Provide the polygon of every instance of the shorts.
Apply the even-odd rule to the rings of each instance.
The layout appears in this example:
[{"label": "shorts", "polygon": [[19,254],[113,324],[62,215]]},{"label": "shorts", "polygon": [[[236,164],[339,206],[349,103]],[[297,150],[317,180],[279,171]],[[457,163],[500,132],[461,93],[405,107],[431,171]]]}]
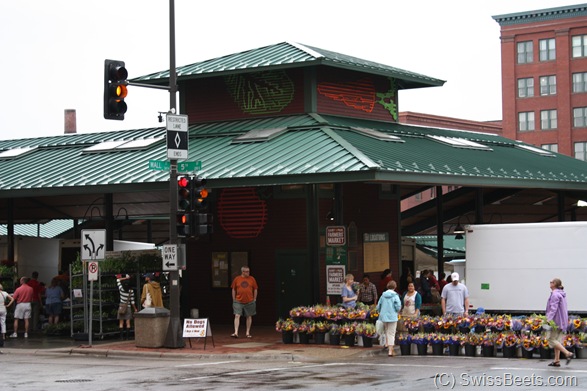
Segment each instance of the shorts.
[{"label": "shorts", "polygon": [[256,301],[253,301],[245,304],[234,301],[233,304],[233,313],[236,315],[242,315],[247,317],[256,315]]},{"label": "shorts", "polygon": [[61,302],[57,302],[59,303],[56,303],[46,304],[45,307],[46,314],[52,316],[59,315],[62,313],[62,309],[63,307]]},{"label": "shorts", "polygon": [[14,318],[17,319],[30,319],[31,317],[31,304],[30,302],[28,303],[18,303],[16,306],[14,314]]}]

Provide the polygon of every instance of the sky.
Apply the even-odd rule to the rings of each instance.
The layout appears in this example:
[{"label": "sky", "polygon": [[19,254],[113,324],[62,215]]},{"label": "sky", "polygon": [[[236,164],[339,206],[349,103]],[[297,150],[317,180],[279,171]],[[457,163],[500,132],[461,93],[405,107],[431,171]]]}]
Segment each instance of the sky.
[{"label": "sky", "polygon": [[[501,120],[500,26],[491,16],[577,4],[580,2],[564,0],[372,0],[364,3],[350,0],[298,0],[290,2],[271,0],[225,0],[215,1],[175,0],[176,66],[181,66],[286,41],[295,42],[360,58],[407,70],[446,81],[444,86],[408,90],[399,92],[399,110],[432,114],[479,121]],[[124,121],[103,119],[103,68],[105,59],[124,60],[130,79],[170,68],[169,0],[109,0],[91,1],[69,0],[0,1],[0,74],[2,79],[0,93],[0,140],[61,135],[64,131],[64,109],[76,109],[78,134],[163,126],[157,121],[158,113],[168,111],[170,99],[168,91],[130,86],[126,101],[128,108]]]}]

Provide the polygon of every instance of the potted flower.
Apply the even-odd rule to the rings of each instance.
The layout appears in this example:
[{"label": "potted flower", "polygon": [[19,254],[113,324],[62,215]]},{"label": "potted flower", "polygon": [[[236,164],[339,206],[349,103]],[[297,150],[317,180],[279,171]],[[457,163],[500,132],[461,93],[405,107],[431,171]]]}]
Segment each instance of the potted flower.
[{"label": "potted flower", "polygon": [[463,336],[463,342],[465,350],[465,355],[471,357],[475,357],[476,355],[477,346],[480,346],[482,342],[480,335],[473,333],[468,333]]},{"label": "potted flower", "polygon": [[304,320],[303,322],[298,325],[297,332],[299,337],[300,343],[304,344],[308,344],[310,339],[310,334],[312,333],[313,329],[312,322],[307,320]]},{"label": "potted flower", "polygon": [[540,340],[538,336],[531,334],[523,334],[520,340],[520,344],[522,348],[522,358],[532,358],[533,353],[535,349],[539,346]]},{"label": "potted flower", "polygon": [[474,323],[473,318],[472,318],[468,316],[461,316],[457,318],[456,325],[459,332],[464,333],[469,333]]},{"label": "potted flower", "polygon": [[497,334],[493,333],[484,333],[481,337],[481,347],[483,357],[493,357],[495,354],[495,347],[497,336]]},{"label": "potted flower", "polygon": [[415,344],[417,348],[418,354],[419,355],[427,355],[427,349],[429,341],[428,336],[428,334],[422,333],[417,333],[413,335],[411,340],[413,344]]},{"label": "potted flower", "polygon": [[444,342],[442,338],[439,334],[435,333],[432,333],[428,334],[428,341],[432,348],[432,354],[435,355],[443,355],[444,351]]},{"label": "potted flower", "polygon": [[410,355],[411,351],[411,344],[412,336],[408,334],[398,334],[400,335],[396,335],[396,339],[399,345],[400,345],[400,349],[401,355]]},{"label": "potted flower", "polygon": [[517,347],[520,346],[520,339],[513,331],[508,333],[504,333],[503,346],[502,348],[504,357],[507,358],[513,358],[517,357]]},{"label": "potted flower", "polygon": [[444,344],[448,345],[449,351],[449,355],[453,356],[457,356],[459,355],[460,347],[463,341],[463,335],[461,334],[451,334],[449,335],[445,335],[443,336],[443,340]]},{"label": "potted flower", "polygon": [[410,334],[415,334],[419,332],[420,330],[421,323],[420,319],[408,317],[403,320],[405,328]]},{"label": "potted flower", "polygon": [[424,332],[431,333],[435,331],[436,329],[436,322],[434,318],[428,315],[425,315],[420,317],[420,323],[422,326]]},{"label": "potted flower", "polygon": [[282,334],[282,340],[284,344],[289,344],[293,343],[293,336],[294,330],[296,330],[298,326],[290,317],[284,320],[281,317],[276,323],[275,327],[276,331],[281,332]]},{"label": "potted flower", "polygon": [[547,338],[540,336],[538,336],[538,349],[540,356],[541,359],[551,359],[553,354],[553,350],[551,349]]},{"label": "potted flower", "polygon": [[373,339],[377,337],[377,333],[375,325],[371,323],[364,322],[357,324],[356,329],[356,334],[361,336],[362,341],[364,347],[373,347]]},{"label": "potted flower", "polygon": [[336,345],[336,346],[340,345],[341,333],[340,325],[336,324],[331,324],[330,327],[329,332],[328,330],[330,343],[332,345]]},{"label": "potted flower", "polygon": [[350,347],[354,346],[355,342],[356,334],[355,329],[356,331],[356,324],[354,323],[348,322],[341,325],[340,330],[341,335],[344,340],[344,342],[345,346],[349,346]]}]

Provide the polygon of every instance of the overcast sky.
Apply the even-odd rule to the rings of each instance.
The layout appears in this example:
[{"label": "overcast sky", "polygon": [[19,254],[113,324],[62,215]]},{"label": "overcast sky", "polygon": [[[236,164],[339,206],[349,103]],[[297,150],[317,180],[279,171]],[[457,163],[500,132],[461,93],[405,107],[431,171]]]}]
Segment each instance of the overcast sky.
[{"label": "overcast sky", "polygon": [[[235,0],[213,1],[175,0],[176,44],[176,65],[180,66],[285,41],[297,42],[416,72],[446,81],[444,86],[418,89],[400,92],[399,110],[427,113],[480,121],[501,119],[500,27],[491,17],[496,15],[577,4],[566,0],[378,0],[364,1],[298,0],[289,2],[272,0]],[[76,109],[78,133],[86,133],[162,126],[157,121],[158,112],[169,110],[169,92],[130,86],[125,121],[104,120],[103,115],[103,66],[105,58],[125,61],[130,78],[169,69],[169,0],[107,0],[91,1],[69,0],[1,0],[0,5],[0,75],[2,82],[0,101],[0,139],[61,135],[64,131],[64,109]]]}]

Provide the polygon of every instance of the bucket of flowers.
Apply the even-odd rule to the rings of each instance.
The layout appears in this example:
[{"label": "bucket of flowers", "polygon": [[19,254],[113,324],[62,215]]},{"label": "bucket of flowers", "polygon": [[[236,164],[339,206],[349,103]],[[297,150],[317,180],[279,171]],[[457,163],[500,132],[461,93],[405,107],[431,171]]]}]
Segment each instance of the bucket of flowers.
[{"label": "bucket of flowers", "polygon": [[443,336],[443,340],[444,344],[448,345],[449,351],[449,355],[454,356],[458,356],[460,351],[460,348],[463,342],[463,335],[461,334],[446,334]]},{"label": "bucket of flowers", "polygon": [[518,335],[520,335],[524,327],[524,323],[522,319],[518,318],[512,318],[510,324],[510,330],[512,331]]},{"label": "bucket of flowers", "polygon": [[474,324],[474,320],[473,318],[466,315],[464,316],[459,316],[456,321],[456,326],[459,332],[462,333],[469,333]]},{"label": "bucket of flowers", "polygon": [[463,342],[465,351],[465,355],[469,357],[476,357],[477,346],[480,346],[482,342],[481,335],[474,333],[468,333],[463,335]]},{"label": "bucket of flowers", "polygon": [[540,344],[540,338],[533,334],[525,334],[521,336],[520,343],[522,347],[522,357],[528,359],[532,358],[534,350],[537,349]]},{"label": "bucket of flowers", "polygon": [[417,349],[418,355],[427,355],[427,350],[429,341],[428,336],[430,336],[426,333],[417,333],[412,336],[412,343],[416,345]]},{"label": "bucket of flowers", "polygon": [[428,341],[432,348],[432,354],[435,355],[443,355],[444,353],[444,344],[443,339],[439,334],[435,333],[429,333],[428,336]]},{"label": "bucket of flowers", "polygon": [[540,334],[543,330],[543,322],[547,319],[543,316],[537,315],[534,314],[526,319],[526,328],[535,334]]},{"label": "bucket of flowers", "polygon": [[308,344],[310,339],[310,333],[311,335],[314,329],[313,322],[312,322],[308,320],[304,320],[303,322],[298,325],[297,331],[299,338],[301,344]]},{"label": "bucket of flowers", "polygon": [[355,331],[357,335],[361,336],[362,342],[364,347],[373,347],[373,339],[378,337],[375,325],[371,323],[366,323],[365,322],[357,324]]},{"label": "bucket of flowers", "polygon": [[323,316],[326,320],[333,321],[337,321],[341,319],[341,317],[339,313],[339,307],[335,307],[329,306],[325,308]]},{"label": "bucket of flowers", "polygon": [[282,334],[282,340],[284,344],[293,344],[293,337],[294,330],[296,330],[298,326],[290,317],[284,320],[281,317],[276,323],[275,327],[276,331],[281,332]]},{"label": "bucket of flowers", "polygon": [[485,357],[493,357],[495,354],[495,347],[497,336],[497,334],[488,332],[490,333],[484,333],[481,337],[481,348],[482,356]]},{"label": "bucket of flowers", "polygon": [[454,320],[452,316],[448,316],[446,315],[438,319],[437,323],[438,327],[438,331],[442,333],[450,334],[454,332],[455,326],[455,318]]},{"label": "bucket of flowers", "polygon": [[582,318],[575,316],[573,316],[569,318],[568,328],[568,332],[577,334],[583,332],[585,328],[584,327],[584,323]]},{"label": "bucket of flowers", "polygon": [[425,315],[420,317],[420,322],[422,326],[424,332],[431,333],[435,331],[436,329],[436,323],[433,317],[432,317],[428,315]]},{"label": "bucket of flowers", "polygon": [[340,325],[336,324],[331,324],[330,327],[329,332],[328,330],[330,343],[332,345],[336,345],[336,346],[340,345],[341,333]]},{"label": "bucket of flowers", "polygon": [[508,333],[504,333],[503,346],[502,348],[504,357],[507,358],[513,358],[517,357],[517,349],[520,345],[520,339],[515,333],[511,332],[506,332]]},{"label": "bucket of flowers", "polygon": [[410,334],[415,334],[419,332],[420,331],[421,321],[420,319],[413,317],[407,317],[403,320],[405,328]]},{"label": "bucket of flowers", "polygon": [[356,323],[352,322],[348,322],[343,324],[340,326],[340,333],[344,341],[345,346],[349,346],[350,347],[354,346],[355,342],[356,334]]},{"label": "bucket of flowers", "polygon": [[397,341],[400,346],[400,349],[401,355],[410,355],[411,353],[411,347],[412,335],[408,334],[400,334],[396,336]]},{"label": "bucket of flowers", "polygon": [[553,349],[551,349],[549,344],[548,339],[543,336],[538,336],[539,343],[538,344],[538,349],[540,356],[541,359],[551,359],[553,354]]},{"label": "bucket of flowers", "polygon": [[475,322],[474,331],[477,333],[484,333],[486,329],[488,321],[489,318],[487,314],[480,314],[475,317]]}]

